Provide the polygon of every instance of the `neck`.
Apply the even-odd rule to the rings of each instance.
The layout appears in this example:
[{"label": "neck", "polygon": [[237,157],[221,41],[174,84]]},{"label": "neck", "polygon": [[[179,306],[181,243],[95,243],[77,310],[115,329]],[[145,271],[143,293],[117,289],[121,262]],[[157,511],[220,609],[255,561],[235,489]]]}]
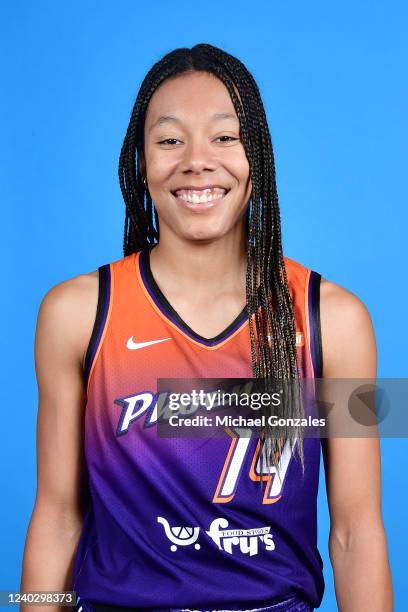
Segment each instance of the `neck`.
[{"label": "neck", "polygon": [[232,292],[245,296],[245,283],[247,259],[247,247],[245,234],[241,232],[232,236],[228,236],[206,243],[181,238],[177,236],[161,235],[160,242],[150,252],[150,265],[154,278],[165,291],[171,292],[175,291],[185,293],[200,300],[212,295],[221,294],[225,292]]}]

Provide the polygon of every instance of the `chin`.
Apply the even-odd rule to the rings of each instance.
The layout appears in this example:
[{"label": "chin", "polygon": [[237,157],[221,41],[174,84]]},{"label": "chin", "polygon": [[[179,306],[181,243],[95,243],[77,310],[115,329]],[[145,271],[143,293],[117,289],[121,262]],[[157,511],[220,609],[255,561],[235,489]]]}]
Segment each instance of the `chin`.
[{"label": "chin", "polygon": [[187,231],[184,227],[183,234],[184,238],[194,241],[207,241],[216,240],[220,238],[226,234],[228,230],[224,228],[215,228],[217,227],[207,225],[206,227],[202,227],[190,228]]},{"label": "chin", "polygon": [[184,234],[184,238],[190,241],[199,243],[200,242],[207,242],[216,240],[221,236],[219,236],[213,232],[194,232],[196,233],[192,233]]}]

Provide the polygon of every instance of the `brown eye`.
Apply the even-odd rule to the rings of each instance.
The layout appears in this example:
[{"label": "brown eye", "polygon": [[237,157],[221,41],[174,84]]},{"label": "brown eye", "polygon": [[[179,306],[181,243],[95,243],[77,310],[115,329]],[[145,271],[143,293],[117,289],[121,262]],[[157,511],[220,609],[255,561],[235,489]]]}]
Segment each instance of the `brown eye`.
[{"label": "brown eye", "polygon": [[158,144],[163,144],[174,145],[178,142],[181,142],[174,138],[170,138],[162,141],[158,142]]},{"label": "brown eye", "polygon": [[225,139],[227,140],[221,140],[221,142],[230,142],[235,141],[240,139],[226,135],[216,138],[218,139],[215,140]]}]

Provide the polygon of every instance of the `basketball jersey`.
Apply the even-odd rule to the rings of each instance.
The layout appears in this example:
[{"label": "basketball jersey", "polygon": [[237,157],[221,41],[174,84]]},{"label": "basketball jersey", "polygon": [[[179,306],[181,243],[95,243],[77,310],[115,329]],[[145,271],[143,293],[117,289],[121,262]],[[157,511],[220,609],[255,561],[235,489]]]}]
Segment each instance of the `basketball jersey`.
[{"label": "basketball jersey", "polygon": [[[245,307],[229,326],[215,338],[207,339],[193,331],[170,305],[151,274],[148,248],[99,267],[99,294],[96,318],[86,355],[84,372],[87,397],[85,413],[85,453],[88,481],[88,505],[74,563],[73,589],[79,598],[83,612],[92,612],[97,604],[156,610],[178,607],[192,608],[243,605],[248,608],[279,602],[294,594],[318,608],[324,592],[323,565],[317,546],[317,499],[320,459],[320,439],[304,438],[305,471],[303,477],[300,462],[285,449],[280,460],[286,462],[280,479],[272,467],[261,483],[259,468],[260,443],[255,437],[244,440],[235,436],[200,438],[166,438],[158,436],[159,409],[157,387],[158,378],[252,378],[249,322]],[[284,261],[295,313],[298,363],[303,378],[320,377],[322,368],[319,305],[320,275],[285,256]]]}]

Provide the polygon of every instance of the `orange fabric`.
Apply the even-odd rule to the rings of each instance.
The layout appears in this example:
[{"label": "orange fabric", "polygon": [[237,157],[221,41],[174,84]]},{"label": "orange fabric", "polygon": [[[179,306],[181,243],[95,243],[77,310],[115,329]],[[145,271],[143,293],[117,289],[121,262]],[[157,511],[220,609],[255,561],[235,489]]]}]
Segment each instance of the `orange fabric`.
[{"label": "orange fabric", "polygon": [[[187,378],[191,377],[206,378],[229,377],[234,378],[252,378],[249,323],[247,318],[233,334],[215,346],[207,346],[190,337],[162,313],[147,289],[139,270],[139,261],[140,251],[110,263],[111,285],[109,309],[101,339],[92,364],[88,381],[88,391],[91,384],[95,384],[102,355],[106,366],[112,368],[111,377],[115,378],[115,360],[123,356],[128,362],[129,379],[136,376],[145,382],[161,377]],[[284,259],[290,292],[294,301],[297,336],[298,362],[302,377],[313,377],[313,369],[310,351],[310,332],[308,310],[308,286],[311,270],[286,256]],[[169,338],[169,339],[141,350],[132,351],[126,350],[126,343],[131,337],[138,342]],[[111,360],[110,355],[116,357]]]}]

